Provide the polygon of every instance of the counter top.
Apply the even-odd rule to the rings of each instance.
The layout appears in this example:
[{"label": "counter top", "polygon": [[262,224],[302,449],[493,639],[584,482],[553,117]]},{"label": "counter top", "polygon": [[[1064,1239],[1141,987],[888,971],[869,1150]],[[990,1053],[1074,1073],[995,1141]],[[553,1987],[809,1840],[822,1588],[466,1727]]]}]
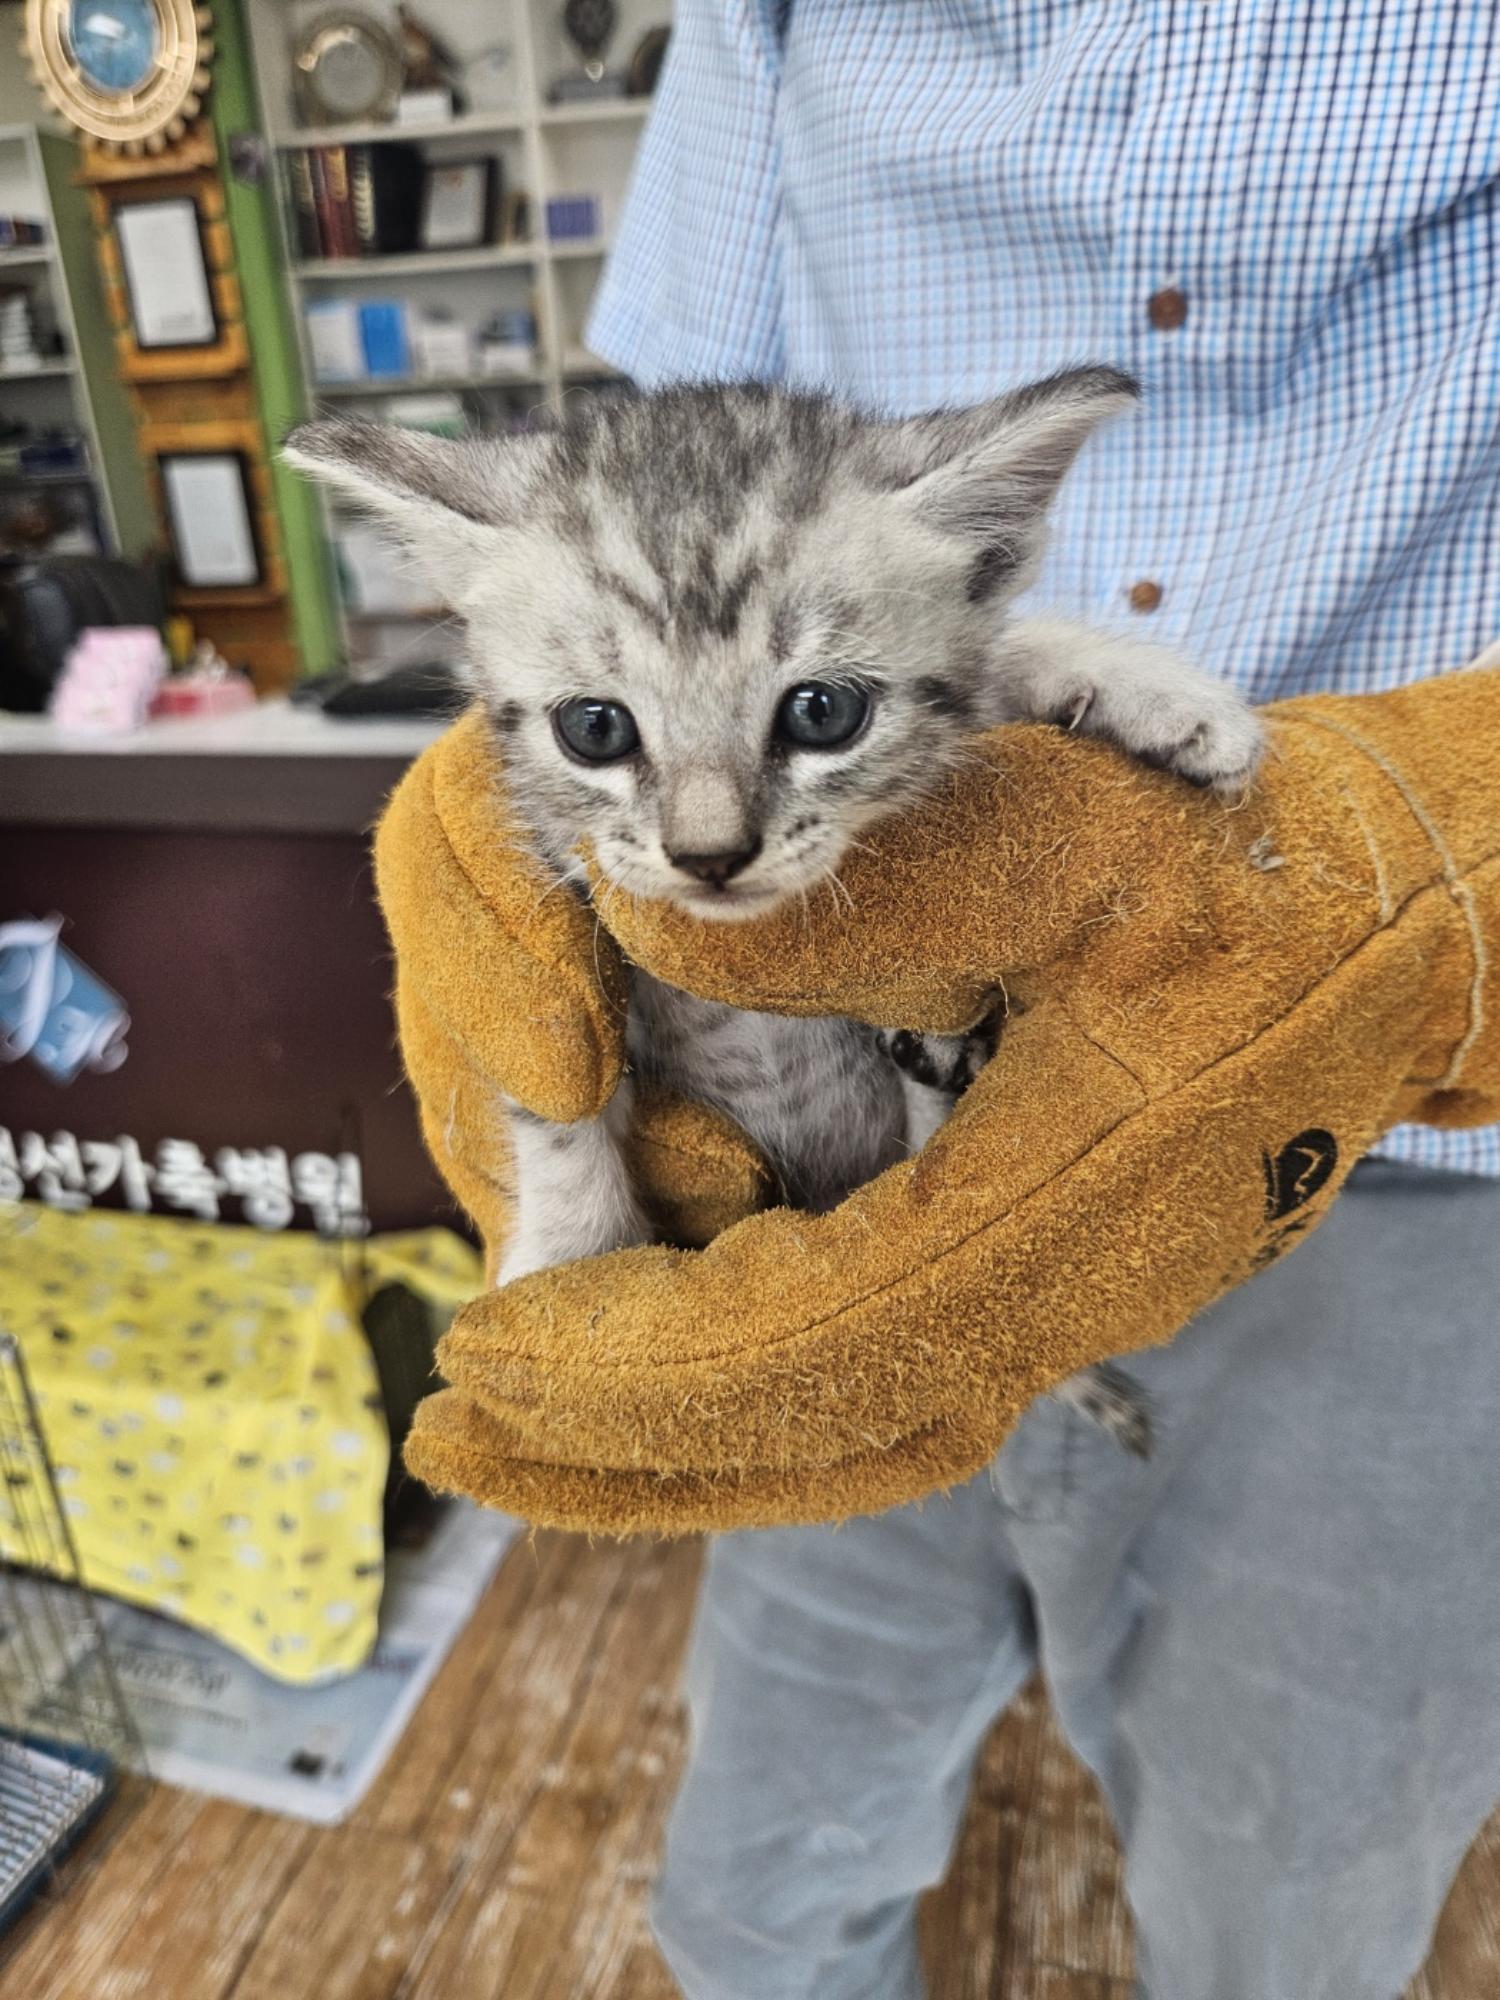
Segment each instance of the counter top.
[{"label": "counter top", "polygon": [[127,736],[86,736],[61,730],[46,716],[0,715],[0,826],[58,826],[345,833],[365,831],[409,762],[442,732],[442,722],[414,718],[338,719],[279,699],[228,716],[160,719]]},{"label": "counter top", "polygon": [[63,754],[82,756],[177,755],[213,755],[414,756],[443,731],[440,722],[410,718],[330,718],[314,707],[294,705],[284,699],[269,699],[234,714],[196,718],[166,718],[152,721],[140,730],[124,736],[93,736],[63,731],[47,715],[0,715],[0,755]]}]

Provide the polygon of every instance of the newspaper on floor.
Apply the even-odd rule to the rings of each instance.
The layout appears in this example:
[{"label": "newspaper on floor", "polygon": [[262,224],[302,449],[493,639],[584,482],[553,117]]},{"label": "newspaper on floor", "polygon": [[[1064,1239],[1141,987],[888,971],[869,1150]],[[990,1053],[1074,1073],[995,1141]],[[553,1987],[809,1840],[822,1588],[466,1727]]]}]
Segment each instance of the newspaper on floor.
[{"label": "newspaper on floor", "polygon": [[[95,1600],[110,1661],[141,1737],[145,1766],[156,1779],[283,1815],[333,1824],[351,1812],[372,1784],[523,1523],[457,1500],[444,1506],[423,1546],[390,1551],[376,1647],[363,1668],[316,1687],[291,1688],[272,1680],[216,1641],[160,1616],[101,1597]],[[61,1707],[42,1686],[31,1706],[28,1723],[41,1734]],[[15,1586],[31,1595],[60,1588],[30,1576]],[[0,1614],[0,1685],[6,1682],[7,1634]],[[70,1667],[62,1659],[50,1663],[54,1690]],[[74,1660],[72,1678],[88,1673],[90,1662]]]}]

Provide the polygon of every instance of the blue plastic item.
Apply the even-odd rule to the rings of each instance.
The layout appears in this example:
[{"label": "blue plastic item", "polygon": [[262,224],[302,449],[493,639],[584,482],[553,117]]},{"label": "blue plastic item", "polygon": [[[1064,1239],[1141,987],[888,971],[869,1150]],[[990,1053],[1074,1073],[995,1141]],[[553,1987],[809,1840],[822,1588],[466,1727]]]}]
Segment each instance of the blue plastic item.
[{"label": "blue plastic item", "polygon": [[367,370],[370,376],[407,377],[411,372],[405,308],[401,303],[394,301],[368,301],[359,307],[360,333]]}]

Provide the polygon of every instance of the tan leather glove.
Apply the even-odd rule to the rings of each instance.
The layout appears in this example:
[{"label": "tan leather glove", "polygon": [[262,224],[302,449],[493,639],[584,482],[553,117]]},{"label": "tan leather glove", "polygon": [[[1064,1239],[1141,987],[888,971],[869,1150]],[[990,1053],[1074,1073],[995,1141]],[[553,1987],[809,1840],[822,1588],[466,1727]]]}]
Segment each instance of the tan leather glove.
[{"label": "tan leather glove", "polygon": [[[1252,797],[1233,807],[1098,746],[1034,726],[996,732],[980,767],[920,813],[881,829],[842,870],[854,907],[725,927],[611,897],[611,924],[626,952],[664,979],[714,998],[787,1012],[846,1012],[886,1026],[959,1031],[1007,995],[1011,1014],[996,1055],[929,1147],[821,1217],[774,1209],[728,1227],[702,1252],[646,1248],[534,1275],[465,1308],[439,1354],[451,1387],[422,1406],[406,1457],[417,1475],[545,1522],[611,1532],[732,1527],[869,1513],[967,1477],[991,1456],[1031,1397],[1088,1362],[1158,1341],[1317,1225],[1354,1160],[1398,1119],[1464,1124],[1500,1118],[1500,672],[1474,670],[1379,696],[1295,700],[1267,711],[1273,753]],[[619,1071],[619,966],[586,912],[551,895],[504,839],[498,776],[473,722],[431,750],[401,788],[379,840],[381,888],[401,964],[402,1035],[439,1163],[487,1228],[498,1224],[504,1172],[484,1117],[496,1083],[551,1117],[597,1109]],[[725,1216],[763,1196],[748,1149],[718,1120],[702,1184],[734,1160],[715,1197]],[[701,1124],[680,1111],[673,1173],[691,1182]]]},{"label": "tan leather glove", "polygon": [[[481,717],[467,716],[412,767],[387,808],[375,841],[379,891],[397,954],[396,1002],[404,1062],[416,1091],[426,1145],[452,1190],[482,1231],[491,1279],[507,1235],[513,1200],[513,1165],[507,1135],[506,1098],[553,1122],[596,1116],[618,1083],[624,1058],[625,974],[618,947],[571,891],[557,886],[531,857],[507,811],[498,766]],[[663,1234],[680,1243],[702,1243],[773,1196],[773,1177],[739,1129],[717,1113],[658,1092],[638,1097],[633,1169]]]}]

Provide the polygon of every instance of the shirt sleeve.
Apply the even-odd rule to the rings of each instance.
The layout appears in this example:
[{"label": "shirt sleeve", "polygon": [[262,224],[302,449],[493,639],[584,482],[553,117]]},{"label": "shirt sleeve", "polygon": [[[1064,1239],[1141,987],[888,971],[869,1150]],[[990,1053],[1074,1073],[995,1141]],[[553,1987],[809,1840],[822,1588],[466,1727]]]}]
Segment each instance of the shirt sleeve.
[{"label": "shirt sleeve", "polygon": [[781,198],[776,116],[782,41],[791,0],[678,0],[669,50],[637,159],[615,244],[590,319],[586,340],[593,351],[646,386],[693,379],[777,379],[784,369],[777,223]]}]

